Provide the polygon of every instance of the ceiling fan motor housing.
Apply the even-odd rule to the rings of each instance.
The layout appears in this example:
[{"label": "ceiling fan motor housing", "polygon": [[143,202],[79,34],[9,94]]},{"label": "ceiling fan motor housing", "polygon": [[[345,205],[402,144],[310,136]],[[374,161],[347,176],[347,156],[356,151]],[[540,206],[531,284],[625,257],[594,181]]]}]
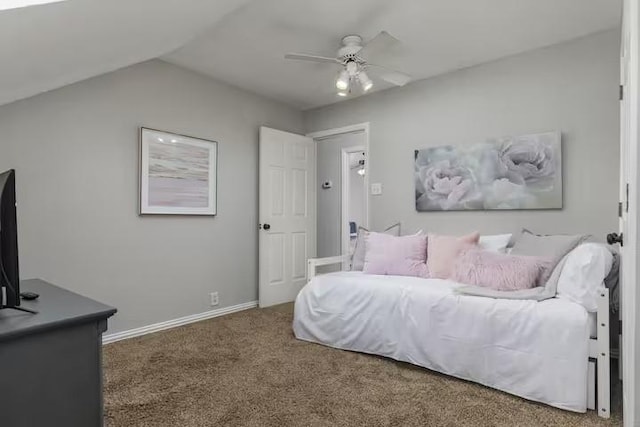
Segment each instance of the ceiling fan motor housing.
[{"label": "ceiling fan motor housing", "polygon": [[357,35],[349,35],[342,38],[342,47],[338,51],[338,55],[340,58],[344,58],[346,62],[350,60],[356,60],[356,55],[362,48],[362,38]]}]

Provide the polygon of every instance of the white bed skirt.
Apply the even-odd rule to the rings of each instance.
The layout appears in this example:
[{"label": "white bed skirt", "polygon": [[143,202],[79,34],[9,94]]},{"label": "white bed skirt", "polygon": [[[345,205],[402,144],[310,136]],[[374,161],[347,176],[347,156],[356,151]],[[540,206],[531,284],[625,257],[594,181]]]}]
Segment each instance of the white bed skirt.
[{"label": "white bed skirt", "polygon": [[587,379],[589,324],[588,312],[580,305],[560,298],[539,302],[495,299],[456,295],[452,291],[461,284],[437,279],[366,275],[360,272],[339,272],[314,277],[301,291],[296,299],[293,328],[296,338],[341,349],[379,355],[406,362],[498,389],[509,393],[570,411],[585,412],[587,404]]}]

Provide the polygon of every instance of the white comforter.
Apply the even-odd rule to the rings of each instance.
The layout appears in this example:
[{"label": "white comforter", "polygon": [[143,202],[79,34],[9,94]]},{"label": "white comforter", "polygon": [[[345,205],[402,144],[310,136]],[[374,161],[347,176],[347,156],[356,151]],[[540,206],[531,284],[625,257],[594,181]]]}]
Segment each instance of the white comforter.
[{"label": "white comforter", "polygon": [[581,305],[561,299],[552,299],[541,302],[495,299],[457,295],[453,291],[459,284],[445,280],[390,276],[367,275],[360,272],[339,272],[317,276],[301,290],[296,300],[293,327],[296,338],[338,348],[380,355],[411,363],[564,409],[580,412],[586,411],[589,320],[587,312]]}]

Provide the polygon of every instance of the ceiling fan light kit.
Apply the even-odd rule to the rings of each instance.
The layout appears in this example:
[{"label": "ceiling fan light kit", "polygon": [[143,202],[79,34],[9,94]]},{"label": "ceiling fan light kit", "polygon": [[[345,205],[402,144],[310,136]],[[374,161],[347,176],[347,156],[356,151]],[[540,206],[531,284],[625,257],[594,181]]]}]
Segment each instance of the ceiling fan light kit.
[{"label": "ceiling fan light kit", "polygon": [[368,43],[363,45],[362,38],[357,35],[348,35],[342,38],[340,47],[335,58],[315,55],[292,53],[285,55],[286,59],[302,60],[323,63],[332,63],[342,66],[342,70],[338,74],[335,83],[338,96],[345,97],[352,92],[354,81],[358,81],[364,94],[372,89],[374,83],[365,70],[371,71],[374,76],[397,86],[402,86],[408,83],[411,79],[410,75],[379,65],[375,65],[368,62],[368,58],[375,55],[380,56],[381,52],[397,44],[398,40],[385,31],[382,31]]},{"label": "ceiling fan light kit", "polygon": [[373,86],[373,83],[364,70],[363,70],[358,74],[358,78],[361,84],[363,91],[366,92],[370,90]]},{"label": "ceiling fan light kit", "polygon": [[338,75],[338,77],[336,81],[336,88],[341,91],[345,91],[349,89],[350,77],[346,69],[343,69]]}]

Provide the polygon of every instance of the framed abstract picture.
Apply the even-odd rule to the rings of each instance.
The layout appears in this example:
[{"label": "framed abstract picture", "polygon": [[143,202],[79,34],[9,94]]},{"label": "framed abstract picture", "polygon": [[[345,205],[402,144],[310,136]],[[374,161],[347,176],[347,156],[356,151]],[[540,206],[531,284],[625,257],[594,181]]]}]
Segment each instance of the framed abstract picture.
[{"label": "framed abstract picture", "polygon": [[217,142],[143,127],[140,131],[140,192],[139,214],[143,215],[148,214],[199,215],[217,215]]},{"label": "framed abstract picture", "polygon": [[559,131],[493,139],[467,146],[454,146],[450,145],[431,147],[415,151],[414,165],[415,201],[417,211],[494,210],[562,209],[563,205],[562,154],[561,135]]}]

